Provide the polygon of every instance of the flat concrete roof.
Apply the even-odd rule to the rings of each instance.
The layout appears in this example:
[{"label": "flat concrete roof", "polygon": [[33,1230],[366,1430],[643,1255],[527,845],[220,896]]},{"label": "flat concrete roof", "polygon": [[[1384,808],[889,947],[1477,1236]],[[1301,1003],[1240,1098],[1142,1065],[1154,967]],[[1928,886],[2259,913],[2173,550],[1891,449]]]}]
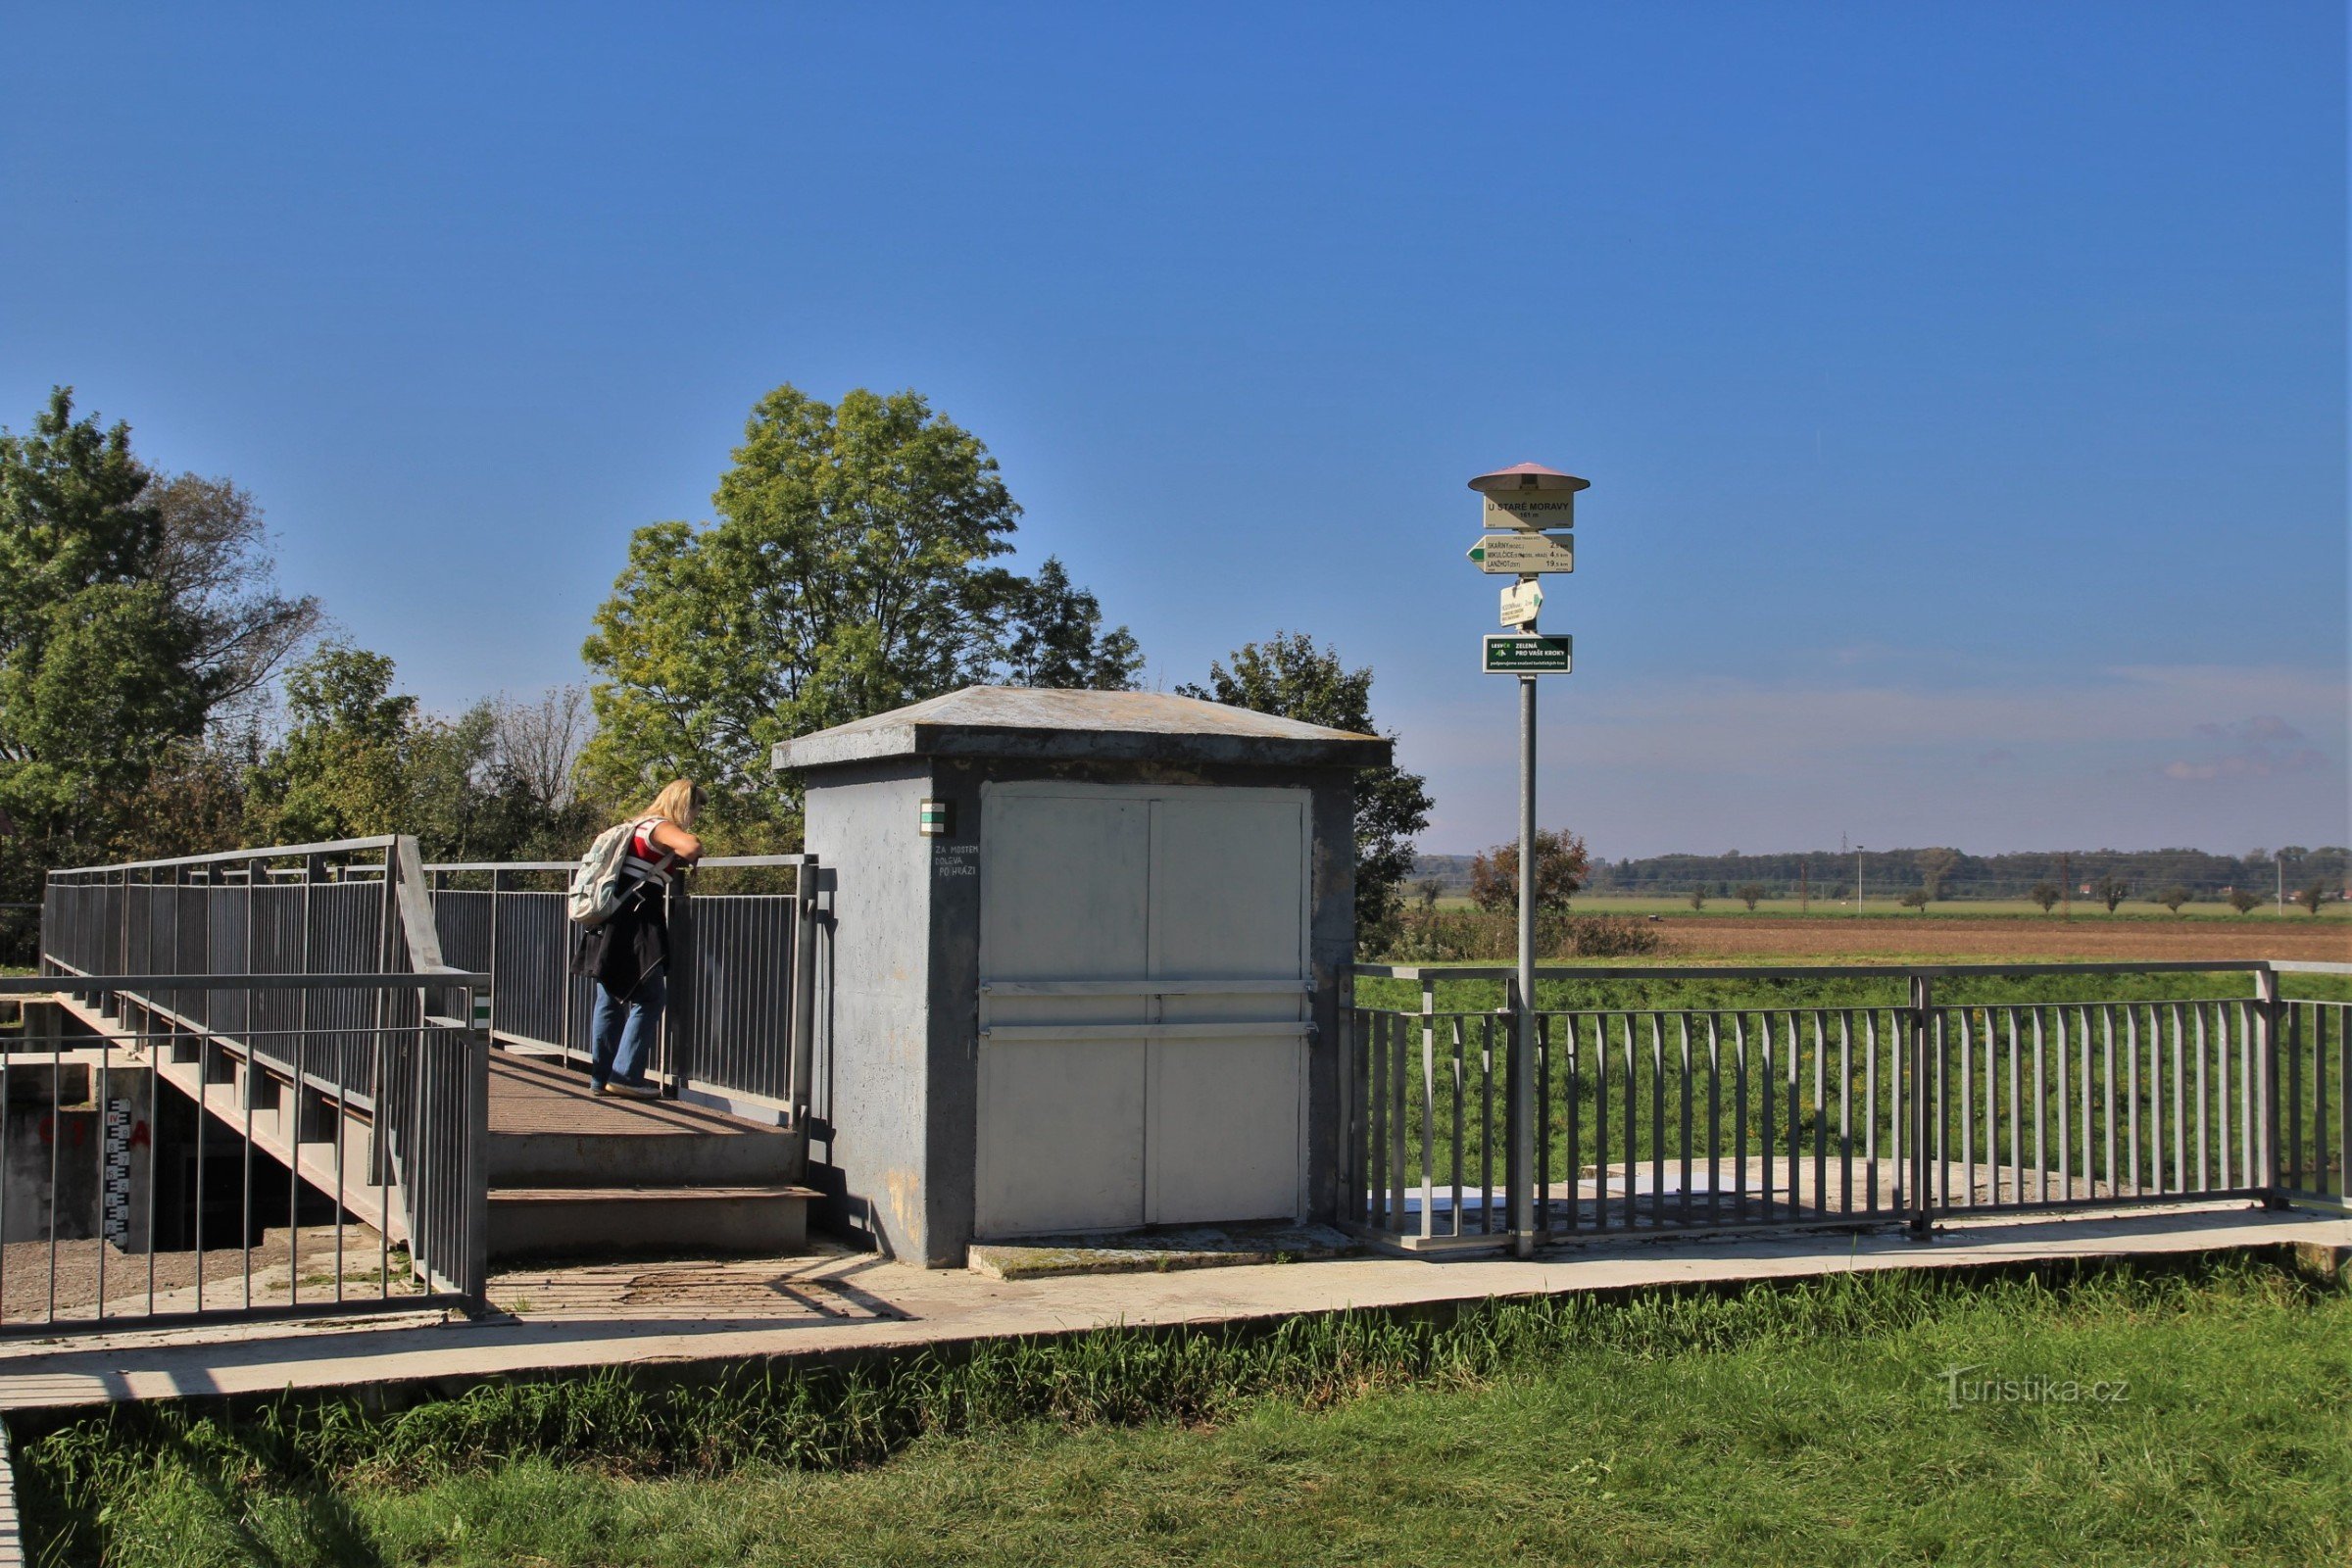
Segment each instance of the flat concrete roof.
[{"label": "flat concrete roof", "polygon": [[922,756],[1372,767],[1390,762],[1393,743],[1382,737],[1329,728],[1204,701],[1160,693],[1042,690],[976,686],[774,745],[770,765],[777,769],[809,769],[887,759]]}]

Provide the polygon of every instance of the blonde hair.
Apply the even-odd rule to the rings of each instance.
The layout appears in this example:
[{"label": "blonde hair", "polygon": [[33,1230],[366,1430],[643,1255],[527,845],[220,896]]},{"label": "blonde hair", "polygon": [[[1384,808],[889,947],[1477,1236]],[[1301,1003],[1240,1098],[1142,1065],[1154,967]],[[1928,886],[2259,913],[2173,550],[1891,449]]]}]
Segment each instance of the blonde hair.
[{"label": "blonde hair", "polygon": [[689,780],[677,779],[662,787],[655,797],[647,810],[647,815],[666,819],[680,828],[691,829],[700,808],[707,799],[705,791]]}]

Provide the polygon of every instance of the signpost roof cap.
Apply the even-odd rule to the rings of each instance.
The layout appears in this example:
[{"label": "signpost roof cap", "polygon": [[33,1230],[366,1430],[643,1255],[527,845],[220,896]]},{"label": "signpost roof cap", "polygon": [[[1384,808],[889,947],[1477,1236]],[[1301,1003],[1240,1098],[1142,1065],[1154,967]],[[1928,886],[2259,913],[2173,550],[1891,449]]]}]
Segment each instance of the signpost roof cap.
[{"label": "signpost roof cap", "polygon": [[1590,487],[1590,481],[1538,464],[1522,463],[1511,466],[1477,476],[1468,481],[1468,488],[1485,493],[1506,493],[1532,490],[1573,493]]}]

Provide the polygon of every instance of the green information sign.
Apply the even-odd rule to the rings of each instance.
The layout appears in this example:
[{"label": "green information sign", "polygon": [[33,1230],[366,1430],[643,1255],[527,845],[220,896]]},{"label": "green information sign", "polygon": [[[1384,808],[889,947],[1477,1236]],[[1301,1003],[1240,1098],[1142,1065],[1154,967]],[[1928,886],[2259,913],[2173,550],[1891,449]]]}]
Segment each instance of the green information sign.
[{"label": "green information sign", "polygon": [[1483,669],[1487,672],[1521,674],[1566,673],[1571,671],[1572,637],[1565,635],[1489,635],[1483,639]]}]

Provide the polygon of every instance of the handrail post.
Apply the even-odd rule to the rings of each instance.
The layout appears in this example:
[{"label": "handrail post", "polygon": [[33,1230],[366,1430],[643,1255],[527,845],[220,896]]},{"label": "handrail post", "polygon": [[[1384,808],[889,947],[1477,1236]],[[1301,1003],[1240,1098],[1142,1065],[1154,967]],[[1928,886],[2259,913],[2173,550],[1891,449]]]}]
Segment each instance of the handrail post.
[{"label": "handrail post", "polygon": [[505,896],[511,889],[511,874],[504,869],[492,870],[490,884],[486,969],[492,978],[490,994],[487,999],[485,1039],[494,1045],[497,1037],[497,1016],[499,998],[505,987],[499,969],[500,944],[500,915],[506,902]]},{"label": "handrail post", "polygon": [[463,1078],[466,1116],[461,1196],[466,1210],[465,1247],[460,1283],[467,1313],[478,1316],[487,1310],[486,1291],[489,1230],[489,1191],[487,1178],[489,1069],[491,1043],[488,1004],[494,1003],[495,987],[490,998],[479,998],[469,985],[465,994],[466,1031],[461,1035],[468,1061]]},{"label": "handrail post", "polygon": [[2279,977],[2267,961],[2255,970],[2257,1047],[2255,1055],[2261,1077],[2259,1086],[2245,1086],[2244,1092],[2259,1093],[2261,1136],[2258,1153],[2258,1168],[2265,1208],[2281,1209],[2289,1206],[2280,1164],[2280,1138],[2278,1069],[2283,1006]]},{"label": "handrail post", "polygon": [[662,1098],[679,1099],[692,1068],[692,1039],[696,1008],[695,982],[697,971],[690,886],[691,868],[682,864],[673,867],[669,877],[666,909],[666,941],[668,956],[668,1001],[662,1017],[662,1037],[666,1057]]},{"label": "handrail post", "polygon": [[810,854],[797,869],[790,1054],[790,1102],[794,1128],[805,1129],[811,1104],[814,1019],[815,947],[819,861]]},{"label": "handrail post", "polygon": [[1910,1153],[1909,1235],[1913,1241],[1926,1242],[1932,1240],[1934,1196],[1930,1174],[1931,1085],[1934,1075],[1930,1058],[1930,1017],[1933,991],[1928,976],[1915,974],[1910,977],[1908,1017],[1910,1093],[1908,1098]]},{"label": "handrail post", "polygon": [[1425,1239],[1436,1235],[1434,1216],[1436,1156],[1435,1116],[1436,1093],[1436,1064],[1435,999],[1436,979],[1425,974],[1420,982],[1421,1045],[1421,1102],[1420,1106],[1421,1206],[1419,1233]]}]

